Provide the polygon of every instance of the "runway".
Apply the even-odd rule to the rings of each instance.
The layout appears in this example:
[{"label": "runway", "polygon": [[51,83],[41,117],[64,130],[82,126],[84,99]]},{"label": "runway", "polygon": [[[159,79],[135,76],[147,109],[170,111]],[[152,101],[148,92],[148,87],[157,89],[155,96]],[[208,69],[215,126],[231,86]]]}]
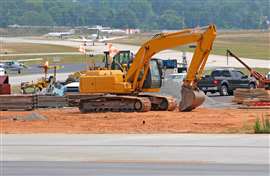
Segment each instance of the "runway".
[{"label": "runway", "polygon": [[99,175],[103,176],[112,175],[181,175],[226,175],[230,176],[239,175],[248,175],[267,176],[269,173],[269,135],[221,135],[209,134],[205,135],[197,134],[173,134],[137,135],[133,134],[119,135],[94,135],[90,135],[44,134],[40,135],[36,134],[31,134],[23,135],[19,134],[17,135],[2,135],[1,155],[2,173],[3,176],[18,175],[33,175],[37,176],[50,175]]}]

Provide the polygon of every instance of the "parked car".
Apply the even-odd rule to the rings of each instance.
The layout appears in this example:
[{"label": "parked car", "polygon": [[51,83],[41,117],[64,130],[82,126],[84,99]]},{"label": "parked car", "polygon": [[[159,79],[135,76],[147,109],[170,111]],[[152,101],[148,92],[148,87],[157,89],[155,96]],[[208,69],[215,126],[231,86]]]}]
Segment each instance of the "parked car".
[{"label": "parked car", "polygon": [[186,76],[187,73],[177,73],[173,74],[170,74],[166,76],[165,75],[165,80],[171,80],[177,82],[182,82]]},{"label": "parked car", "polygon": [[75,93],[73,92],[79,92],[79,82],[71,82],[73,83],[66,84],[64,87],[64,93],[73,93],[71,92]]},{"label": "parked car", "polygon": [[221,96],[233,95],[233,91],[238,88],[248,88],[253,89],[251,88],[256,88],[256,81],[253,77],[249,77],[240,71],[236,69],[230,68],[222,68],[220,69],[216,69],[212,71],[210,75],[205,76],[198,82],[198,86],[200,90],[204,91],[205,95],[207,92],[214,93],[219,92]]}]

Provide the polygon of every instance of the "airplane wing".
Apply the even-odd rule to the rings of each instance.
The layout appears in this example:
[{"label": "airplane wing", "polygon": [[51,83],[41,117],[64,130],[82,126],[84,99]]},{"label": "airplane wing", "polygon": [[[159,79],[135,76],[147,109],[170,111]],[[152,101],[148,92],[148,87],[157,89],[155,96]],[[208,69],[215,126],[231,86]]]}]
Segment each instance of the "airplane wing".
[{"label": "airplane wing", "polygon": [[23,59],[15,60],[19,62],[23,62],[36,61],[42,61],[44,59],[42,58],[35,58],[31,59]]},{"label": "airplane wing", "polygon": [[126,38],[129,36],[120,36],[118,37],[114,37],[101,39],[97,40],[100,42],[109,41],[119,39]]},{"label": "airplane wing", "polygon": [[77,39],[67,39],[70,41],[83,42],[92,42],[96,40],[91,39],[86,39],[83,35],[81,38]]}]

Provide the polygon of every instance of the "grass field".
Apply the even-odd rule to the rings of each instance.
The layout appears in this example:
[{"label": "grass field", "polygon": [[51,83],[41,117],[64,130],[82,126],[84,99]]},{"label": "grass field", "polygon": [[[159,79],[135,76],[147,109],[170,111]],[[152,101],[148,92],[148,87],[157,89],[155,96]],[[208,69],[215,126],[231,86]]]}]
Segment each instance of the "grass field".
[{"label": "grass field", "polygon": [[[52,63],[56,62],[60,64],[69,63],[85,63],[86,60],[93,62],[100,60],[101,60],[102,56],[101,55],[97,55],[93,57],[86,56],[82,54],[79,54],[78,49],[73,47],[64,46],[56,45],[43,44],[21,43],[3,43],[5,44],[1,45],[0,52],[2,54],[6,52],[9,54],[17,54],[38,53],[66,53],[67,51],[67,54],[55,55],[38,55],[32,54],[34,55],[16,56],[12,56],[4,55],[0,56],[0,60],[25,60],[30,59],[41,58],[44,60],[40,61],[33,61],[25,62],[26,65],[38,64],[42,64],[44,62],[48,60],[51,64]],[[68,54],[68,52],[78,52],[78,54]]]},{"label": "grass field", "polygon": [[[215,41],[213,49],[212,54],[222,55],[226,55],[226,49],[228,48],[235,52],[235,53],[241,57],[256,59],[270,60],[270,31],[259,31],[255,30],[249,31],[240,30],[238,31],[223,31],[219,32]],[[154,34],[137,34],[127,38],[115,40],[112,42],[116,43],[120,43],[138,45],[142,45],[146,41],[150,39]],[[194,51],[187,46],[183,46],[179,47],[173,49],[184,51]]]},{"label": "grass field", "polygon": [[56,45],[42,44],[24,43],[5,43],[0,46],[0,52],[3,53],[14,54],[33,53],[48,53],[65,52],[78,52],[78,49],[73,47],[64,46]]}]

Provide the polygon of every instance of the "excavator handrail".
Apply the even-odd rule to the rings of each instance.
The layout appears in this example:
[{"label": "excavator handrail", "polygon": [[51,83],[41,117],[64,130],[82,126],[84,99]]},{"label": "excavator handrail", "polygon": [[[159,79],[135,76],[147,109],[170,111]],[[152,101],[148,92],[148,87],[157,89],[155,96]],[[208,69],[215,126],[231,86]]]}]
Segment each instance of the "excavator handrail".
[{"label": "excavator handrail", "polygon": [[[216,36],[216,29],[215,25],[210,25],[202,28],[186,29],[181,31],[169,33],[164,33],[157,35],[142,45],[136,54],[132,64],[127,73],[125,78],[127,82],[131,82],[134,90],[141,90],[145,79],[149,69],[149,63],[153,55],[163,50],[191,43],[197,43],[197,45],[189,68],[187,74],[186,79],[184,84],[190,86],[194,84],[195,80],[200,79],[202,72],[203,71],[209,54],[212,48],[213,42]],[[143,75],[139,81],[139,75],[143,69]]]}]

